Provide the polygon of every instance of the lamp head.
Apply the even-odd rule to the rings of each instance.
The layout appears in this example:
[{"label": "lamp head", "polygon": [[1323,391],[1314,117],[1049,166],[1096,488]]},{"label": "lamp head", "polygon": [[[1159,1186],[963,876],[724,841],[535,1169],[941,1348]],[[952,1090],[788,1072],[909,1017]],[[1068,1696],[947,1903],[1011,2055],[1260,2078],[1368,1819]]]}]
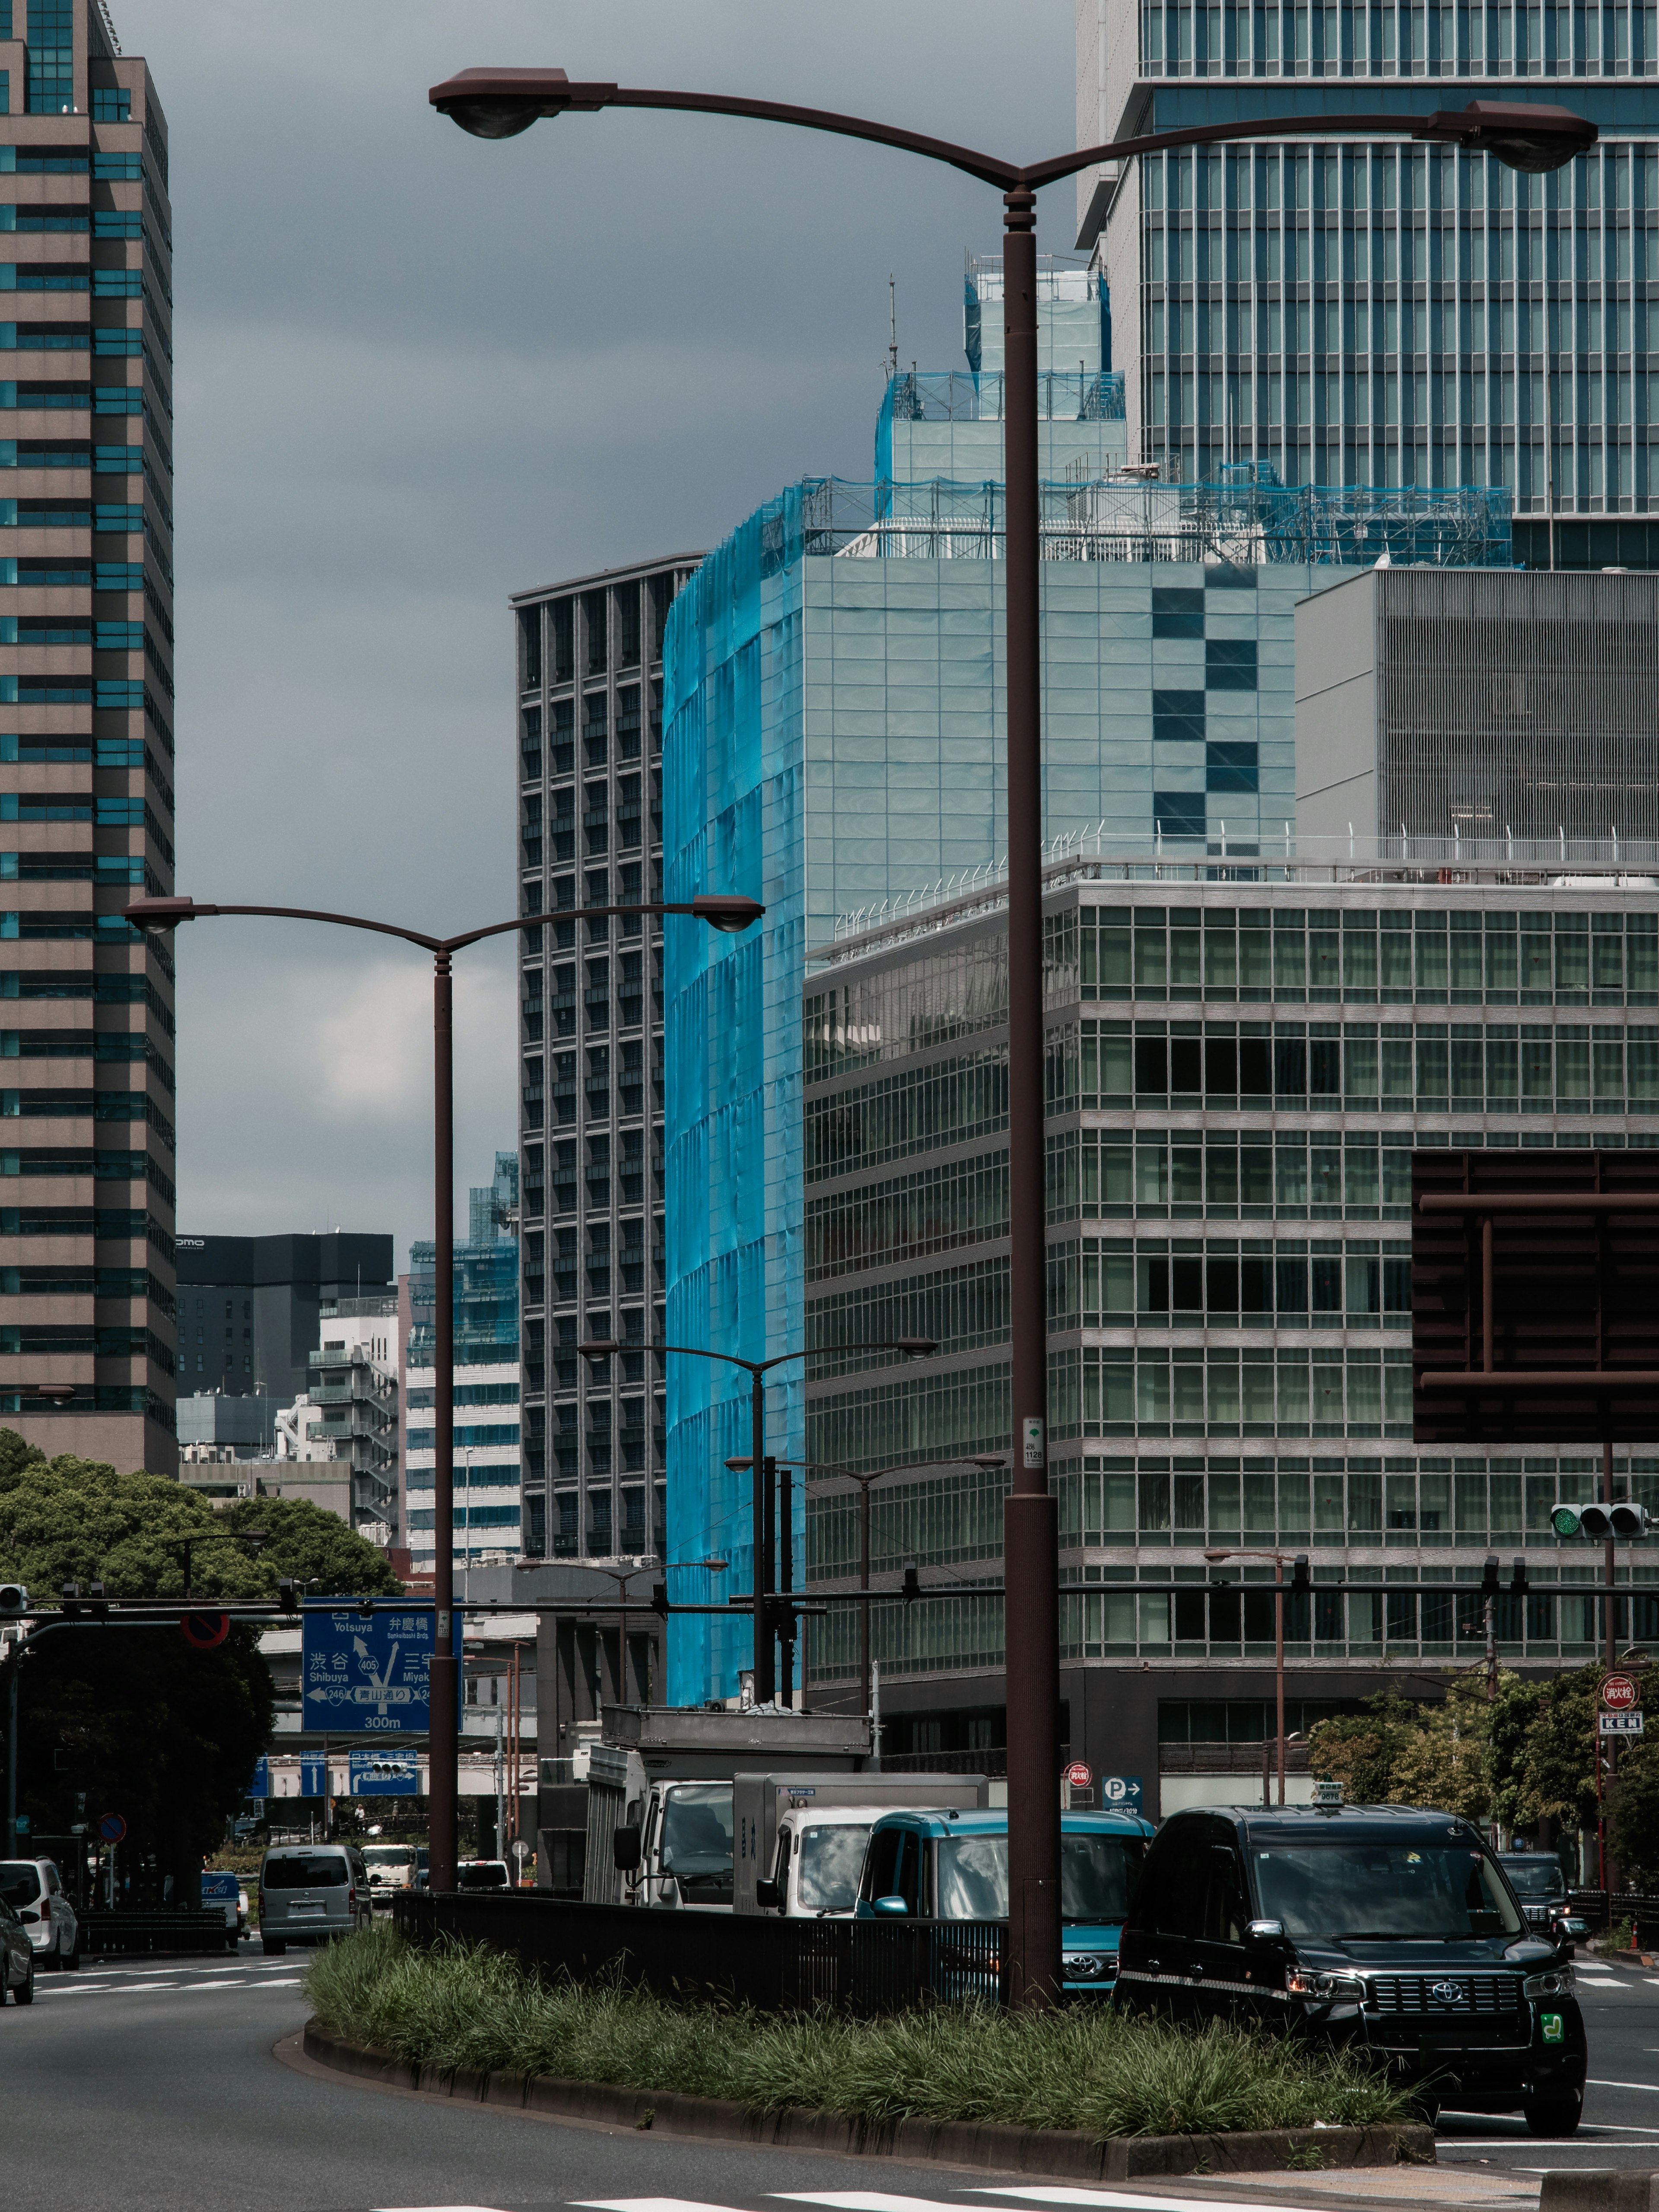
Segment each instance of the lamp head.
[{"label": "lamp head", "polygon": [[939,1349],[938,1340],[925,1337],[902,1337],[893,1340],[893,1346],[912,1358],[930,1356]]},{"label": "lamp head", "polygon": [[1001,1455],[972,1455],[967,1462],[985,1469],[1000,1468],[1006,1465],[1006,1456]]},{"label": "lamp head", "polygon": [[52,1406],[63,1406],[73,1400],[77,1387],[71,1382],[59,1382],[21,1386],[19,1394],[20,1398]]},{"label": "lamp head", "polygon": [[1597,126],[1562,106],[1540,103],[1475,100],[1459,111],[1440,111],[1429,117],[1420,133],[1424,137],[1454,138],[1467,152],[1486,152],[1510,168],[1534,174],[1559,169],[1597,142]]},{"label": "lamp head", "polygon": [[1224,1549],[1205,1550],[1203,1556],[1206,1561],[1212,1564],[1224,1562],[1232,1556],[1231,1553]]},{"label": "lamp head", "polygon": [[267,1532],[261,1529],[247,1529],[238,1532],[242,1540],[247,1544],[252,1555],[256,1557],[267,1540]]},{"label": "lamp head", "polygon": [[721,933],[739,933],[763,915],[766,908],[752,899],[738,895],[699,894],[690,902],[692,914]]},{"label": "lamp head", "polygon": [[148,934],[160,934],[168,933],[180,922],[193,918],[198,912],[211,909],[198,909],[190,896],[162,896],[140,899],[131,902],[124,910],[124,917],[131,926]]},{"label": "lamp head", "polygon": [[738,1472],[747,1472],[753,1464],[752,1456],[745,1455],[728,1458],[724,1463],[729,1471]]},{"label": "lamp head", "polygon": [[596,1361],[621,1352],[624,1348],[619,1341],[612,1340],[592,1340],[577,1346],[579,1354],[587,1359]]},{"label": "lamp head", "polygon": [[430,89],[428,102],[471,135],[488,140],[501,140],[520,135],[542,117],[554,117],[570,110],[592,112],[606,105],[617,88],[614,83],[572,83],[564,70],[557,69],[477,69],[465,70]]},{"label": "lamp head", "polygon": [[716,1556],[711,1556],[701,1563],[708,1572],[714,1573],[722,1573],[727,1571],[728,1563],[725,1559]]}]

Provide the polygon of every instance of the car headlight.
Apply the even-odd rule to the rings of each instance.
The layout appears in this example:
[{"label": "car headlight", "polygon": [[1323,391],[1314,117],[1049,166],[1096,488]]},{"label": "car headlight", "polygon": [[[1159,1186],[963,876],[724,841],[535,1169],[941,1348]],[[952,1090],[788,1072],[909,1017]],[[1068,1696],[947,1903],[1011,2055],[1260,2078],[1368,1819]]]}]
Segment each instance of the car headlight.
[{"label": "car headlight", "polygon": [[1115,1972],[1116,1960],[1109,1954],[1086,1953],[1063,1955],[1062,1969],[1064,1978],[1078,1980],[1106,1978]]},{"label": "car headlight", "polygon": [[1575,1972],[1571,1965],[1565,1965],[1525,1978],[1522,1986],[1523,1996],[1528,1999],[1543,1999],[1570,1994],[1574,1988]]},{"label": "car headlight", "polygon": [[1286,1989],[1290,1994],[1314,1999],[1321,2002],[1363,2000],[1365,1991],[1364,1983],[1359,1976],[1352,1973],[1297,1969],[1287,1976]]}]

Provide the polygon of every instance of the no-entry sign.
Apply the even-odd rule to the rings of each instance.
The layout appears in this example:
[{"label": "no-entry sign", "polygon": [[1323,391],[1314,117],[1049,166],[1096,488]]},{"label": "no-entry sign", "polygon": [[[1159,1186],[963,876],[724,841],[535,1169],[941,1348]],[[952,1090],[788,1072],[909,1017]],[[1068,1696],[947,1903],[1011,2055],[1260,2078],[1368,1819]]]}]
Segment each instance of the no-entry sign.
[{"label": "no-entry sign", "polygon": [[1088,1788],[1093,1781],[1092,1769],[1085,1762],[1075,1761],[1066,1766],[1064,1778],[1070,1786],[1080,1789]]},{"label": "no-entry sign", "polygon": [[1638,1698],[1637,1684],[1627,1675],[1613,1674],[1606,1677],[1601,1687],[1601,1703],[1611,1711],[1626,1711],[1635,1707]]}]

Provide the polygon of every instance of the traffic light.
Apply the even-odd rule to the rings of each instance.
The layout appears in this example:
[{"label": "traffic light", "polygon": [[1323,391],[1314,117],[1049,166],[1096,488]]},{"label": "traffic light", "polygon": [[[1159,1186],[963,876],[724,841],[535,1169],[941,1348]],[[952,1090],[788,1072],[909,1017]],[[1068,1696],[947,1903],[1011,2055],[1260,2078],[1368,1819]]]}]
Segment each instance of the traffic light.
[{"label": "traffic light", "polygon": [[1632,1540],[1648,1534],[1653,1522],[1646,1507],[1630,1501],[1620,1501],[1609,1506],[1595,1503],[1558,1502],[1551,1510],[1552,1532],[1563,1540],[1581,1536],[1597,1540]]},{"label": "traffic light", "polygon": [[25,1613],[29,1609],[29,1595],[26,1587],[17,1583],[0,1583],[0,1615],[15,1615]]},{"label": "traffic light", "polygon": [[1497,1555],[1488,1554],[1483,1563],[1480,1592],[1484,1599],[1499,1595],[1499,1567]]},{"label": "traffic light", "polygon": [[669,1617],[670,1603],[666,1580],[653,1583],[650,1601],[652,1610],[665,1620]]},{"label": "traffic light", "polygon": [[78,1581],[66,1581],[61,1587],[60,1596],[63,1614],[67,1619],[79,1618],[82,1611],[81,1600],[81,1586]]},{"label": "traffic light", "polygon": [[279,1608],[284,1614],[296,1614],[300,1609],[297,1583],[291,1577],[278,1580],[277,1596]]},{"label": "traffic light", "polygon": [[1294,1559],[1291,1587],[1292,1594],[1307,1594],[1310,1589],[1310,1559],[1307,1554],[1297,1554]]},{"label": "traffic light", "polygon": [[915,1559],[908,1559],[904,1563],[901,1593],[902,1602],[908,1606],[915,1601],[921,1594],[918,1567]]},{"label": "traffic light", "polygon": [[1516,1555],[1513,1559],[1510,1590],[1511,1595],[1520,1596],[1527,1595],[1528,1588],[1527,1564],[1524,1557]]}]

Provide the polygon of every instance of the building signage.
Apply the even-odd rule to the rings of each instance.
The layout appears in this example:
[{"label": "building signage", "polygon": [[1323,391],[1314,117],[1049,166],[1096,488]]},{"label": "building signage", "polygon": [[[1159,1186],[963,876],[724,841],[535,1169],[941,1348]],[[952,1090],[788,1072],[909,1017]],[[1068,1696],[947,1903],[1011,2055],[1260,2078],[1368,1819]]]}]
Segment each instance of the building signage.
[{"label": "building signage", "polygon": [[429,1663],[434,1644],[434,1613],[431,1607],[379,1607],[367,1616],[350,1601],[307,1606],[304,1612],[302,1691],[307,1729],[344,1733],[426,1734],[429,1725]]}]

